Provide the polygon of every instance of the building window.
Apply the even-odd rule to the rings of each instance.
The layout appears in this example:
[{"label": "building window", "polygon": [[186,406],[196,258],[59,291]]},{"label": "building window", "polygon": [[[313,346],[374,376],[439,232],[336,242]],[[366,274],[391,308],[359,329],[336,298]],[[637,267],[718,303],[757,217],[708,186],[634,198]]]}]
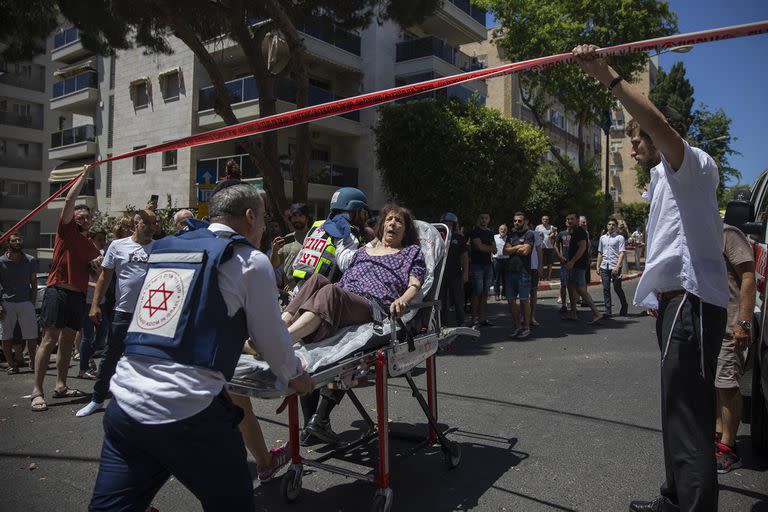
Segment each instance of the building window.
[{"label": "building window", "polygon": [[149,97],[149,81],[145,78],[141,78],[133,81],[130,85],[135,109],[142,108],[148,106],[150,100]]},{"label": "building window", "polygon": [[553,125],[563,129],[565,128],[565,121],[564,117],[562,113],[554,109],[550,109],[550,121]]},{"label": "building window", "polygon": [[[113,173],[112,167],[113,161],[108,161],[106,168],[106,175],[105,194],[106,198],[112,198],[112,171]],[[113,154],[107,154],[107,158],[111,158]]]},{"label": "building window", "polygon": [[161,76],[163,93],[163,97],[165,101],[170,101],[178,98],[180,94],[180,73],[177,71],[173,71],[165,74]]},{"label": "building window", "polygon": [[7,181],[8,187],[7,193],[11,197],[26,197],[28,194],[28,183],[20,181]]},{"label": "building window", "polygon": [[[133,173],[141,173],[146,172],[146,154],[141,156],[137,156],[133,158]],[[146,147],[146,144],[141,146],[137,146],[132,149],[135,150],[141,149]]]},{"label": "building window", "polygon": [[612,153],[616,153],[620,151],[621,147],[622,146],[620,142],[612,142],[610,148],[610,150]]},{"label": "building window", "polygon": [[173,150],[169,151],[163,152],[162,157],[162,168],[165,170],[175,169],[177,166],[177,150]]},{"label": "building window", "polygon": [[19,143],[18,146],[18,156],[21,157],[25,158],[29,157],[30,144],[26,143]]}]

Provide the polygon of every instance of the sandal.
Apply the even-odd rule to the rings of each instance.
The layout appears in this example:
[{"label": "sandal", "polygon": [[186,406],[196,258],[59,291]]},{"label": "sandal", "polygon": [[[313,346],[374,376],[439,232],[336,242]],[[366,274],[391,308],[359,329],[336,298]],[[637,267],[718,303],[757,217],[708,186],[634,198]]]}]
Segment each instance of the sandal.
[{"label": "sandal", "polygon": [[77,389],[73,389],[66,387],[59,389],[55,389],[52,394],[54,399],[71,398],[77,398],[86,396],[85,393]]},{"label": "sandal", "polygon": [[[34,393],[30,396],[31,400],[31,407],[30,405],[31,410],[35,412],[39,412],[46,411],[48,408],[44,398],[44,393]],[[35,401],[38,397],[40,400],[36,403]]]},{"label": "sandal", "polygon": [[19,369],[18,366],[10,366],[6,371],[8,375],[12,375],[17,374],[19,373]]},{"label": "sandal", "polygon": [[98,377],[92,371],[88,370],[88,371],[81,372],[78,374],[78,378],[88,380],[94,380]]}]

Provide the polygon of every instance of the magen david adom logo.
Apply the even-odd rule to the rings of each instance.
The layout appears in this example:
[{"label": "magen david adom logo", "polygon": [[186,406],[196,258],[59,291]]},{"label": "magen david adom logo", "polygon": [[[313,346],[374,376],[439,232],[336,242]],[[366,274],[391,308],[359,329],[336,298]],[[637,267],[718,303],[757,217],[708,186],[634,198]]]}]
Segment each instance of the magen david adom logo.
[{"label": "magen david adom logo", "polygon": [[156,330],[162,328],[171,322],[176,323],[186,295],[185,284],[186,279],[176,270],[168,269],[161,269],[154,276],[149,276],[143,287],[139,301],[137,324],[139,328],[146,330]]}]

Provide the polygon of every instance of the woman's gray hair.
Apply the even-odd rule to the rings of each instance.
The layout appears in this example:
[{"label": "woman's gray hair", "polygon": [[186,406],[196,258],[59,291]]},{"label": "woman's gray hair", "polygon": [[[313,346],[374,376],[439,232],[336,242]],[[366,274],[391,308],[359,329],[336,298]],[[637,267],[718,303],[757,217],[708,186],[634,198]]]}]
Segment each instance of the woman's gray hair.
[{"label": "woman's gray hair", "polygon": [[254,186],[244,183],[231,186],[220,190],[211,196],[209,200],[209,216],[212,221],[227,217],[232,217],[236,218],[245,216],[246,210],[249,208],[257,212],[259,208],[263,208],[263,201],[258,191]]}]

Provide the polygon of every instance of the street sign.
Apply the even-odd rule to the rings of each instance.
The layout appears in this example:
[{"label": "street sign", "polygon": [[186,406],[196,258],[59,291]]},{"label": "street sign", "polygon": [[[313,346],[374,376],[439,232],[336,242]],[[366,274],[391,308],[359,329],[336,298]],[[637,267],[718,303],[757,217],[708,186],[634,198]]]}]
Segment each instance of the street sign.
[{"label": "street sign", "polygon": [[216,170],[206,167],[198,167],[197,170],[196,184],[216,184]]},{"label": "street sign", "polygon": [[198,203],[207,203],[214,190],[215,186],[214,184],[197,184],[197,199]]}]

